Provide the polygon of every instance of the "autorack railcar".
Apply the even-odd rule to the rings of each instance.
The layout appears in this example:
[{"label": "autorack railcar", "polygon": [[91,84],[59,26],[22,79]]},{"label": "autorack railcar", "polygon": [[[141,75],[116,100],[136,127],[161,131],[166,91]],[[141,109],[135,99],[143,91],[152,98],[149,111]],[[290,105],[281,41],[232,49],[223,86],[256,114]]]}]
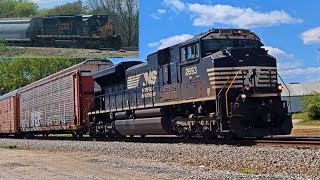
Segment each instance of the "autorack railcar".
[{"label": "autorack railcar", "polygon": [[25,136],[29,137],[37,134],[41,134],[45,135],[52,134],[69,133],[75,136],[81,136],[85,133],[87,133],[88,119],[87,113],[94,107],[94,82],[92,76],[93,73],[106,68],[111,65],[111,61],[88,60],[42,79],[0,97],[0,135],[10,135]]},{"label": "autorack railcar", "polygon": [[146,62],[131,62],[121,63],[95,74],[94,79],[100,86],[100,91],[96,92],[96,103],[95,110],[89,113],[90,117],[90,132],[91,136],[138,135],[154,135],[173,134],[183,136],[187,139],[191,136],[202,136],[206,139],[212,137],[261,137],[271,135],[286,135],[291,133],[292,125],[291,116],[288,112],[288,103],[281,100],[282,85],[278,81],[276,59],[267,53],[257,35],[249,30],[243,29],[213,29],[194,37],[182,43],[162,49],[148,56]]}]

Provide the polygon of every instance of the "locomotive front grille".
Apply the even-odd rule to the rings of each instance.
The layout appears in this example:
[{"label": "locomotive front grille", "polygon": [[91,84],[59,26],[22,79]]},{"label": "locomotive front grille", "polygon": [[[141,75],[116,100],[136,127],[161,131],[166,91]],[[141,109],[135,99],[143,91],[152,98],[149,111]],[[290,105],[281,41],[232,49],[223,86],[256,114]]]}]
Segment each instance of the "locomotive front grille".
[{"label": "locomotive front grille", "polygon": [[241,88],[246,85],[248,85],[252,87],[272,87],[277,81],[277,72],[276,67],[270,67],[252,66],[248,66],[246,67],[229,67],[213,68],[207,69],[208,76],[210,84],[211,84],[212,88],[223,88],[225,84],[226,85],[230,85],[230,80],[232,80],[235,76],[237,72],[237,71],[242,70],[240,74],[236,77],[234,82],[232,86],[232,88]]}]

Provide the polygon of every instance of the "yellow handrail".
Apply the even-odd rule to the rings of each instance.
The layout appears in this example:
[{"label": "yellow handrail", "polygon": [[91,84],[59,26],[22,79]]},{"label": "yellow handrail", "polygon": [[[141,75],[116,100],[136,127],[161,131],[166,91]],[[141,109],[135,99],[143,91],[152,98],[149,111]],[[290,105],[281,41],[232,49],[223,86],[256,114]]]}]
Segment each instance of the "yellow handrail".
[{"label": "yellow handrail", "polygon": [[229,115],[229,111],[228,100],[228,96],[227,95],[236,78],[238,75],[242,70],[238,70],[232,81],[227,90],[225,94],[226,106],[226,113],[228,117],[232,117],[230,116]]}]

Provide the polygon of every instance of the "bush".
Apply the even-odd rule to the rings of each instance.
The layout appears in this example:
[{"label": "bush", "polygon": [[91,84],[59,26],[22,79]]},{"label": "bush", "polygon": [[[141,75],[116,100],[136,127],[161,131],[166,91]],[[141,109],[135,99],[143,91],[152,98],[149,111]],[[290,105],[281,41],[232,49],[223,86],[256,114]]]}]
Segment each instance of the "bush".
[{"label": "bush", "polygon": [[306,112],[309,118],[309,119],[314,120],[320,120],[320,94],[312,94],[314,95],[303,96],[302,99],[302,104],[304,112]]},{"label": "bush", "polygon": [[7,49],[6,43],[5,39],[1,38],[0,39],[0,51],[6,51]]}]

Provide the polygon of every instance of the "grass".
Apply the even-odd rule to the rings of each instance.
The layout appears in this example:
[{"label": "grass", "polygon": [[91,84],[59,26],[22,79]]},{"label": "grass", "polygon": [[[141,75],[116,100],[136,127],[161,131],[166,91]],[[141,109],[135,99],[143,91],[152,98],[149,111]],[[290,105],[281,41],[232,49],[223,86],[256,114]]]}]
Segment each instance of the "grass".
[{"label": "grass", "polygon": [[242,168],[244,169],[241,169],[238,171],[242,174],[258,174],[258,170],[249,168]]},{"label": "grass", "polygon": [[100,58],[110,58],[114,57],[130,58],[134,58],[138,57],[138,52],[136,51],[131,51],[123,52],[115,51],[113,52],[96,50],[92,49],[88,49],[66,48],[61,48],[39,47],[30,47],[8,46],[3,45],[3,49],[2,51],[1,40],[0,43],[0,57],[7,57],[5,58],[11,57],[20,58],[18,57],[29,58],[34,58],[55,57],[70,57],[81,58],[88,57],[93,58],[91,57]]},{"label": "grass", "polygon": [[16,150],[19,148],[15,145],[10,145],[8,146],[0,146],[0,148],[5,149]]},{"label": "grass", "polygon": [[320,126],[320,120],[313,120],[309,118],[307,113],[305,112],[301,113],[297,113],[292,115],[292,118],[295,119],[300,119],[304,120],[298,123],[297,124],[297,125],[312,126]]}]

